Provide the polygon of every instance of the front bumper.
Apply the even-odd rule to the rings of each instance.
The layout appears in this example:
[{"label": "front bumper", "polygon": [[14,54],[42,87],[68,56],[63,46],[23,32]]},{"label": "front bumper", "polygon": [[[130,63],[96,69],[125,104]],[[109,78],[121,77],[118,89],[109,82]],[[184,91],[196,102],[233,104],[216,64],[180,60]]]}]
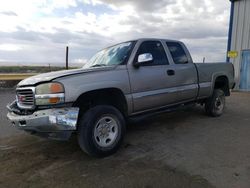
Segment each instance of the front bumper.
[{"label": "front bumper", "polygon": [[33,114],[29,115],[20,115],[16,113],[15,105],[11,104],[7,106],[7,107],[9,111],[7,115],[7,118],[11,121],[12,125],[18,128],[19,129],[27,131],[36,134],[43,136],[52,138],[57,139],[68,139],[70,136],[72,132],[76,131],[79,108],[73,107],[55,108],[35,111]]}]

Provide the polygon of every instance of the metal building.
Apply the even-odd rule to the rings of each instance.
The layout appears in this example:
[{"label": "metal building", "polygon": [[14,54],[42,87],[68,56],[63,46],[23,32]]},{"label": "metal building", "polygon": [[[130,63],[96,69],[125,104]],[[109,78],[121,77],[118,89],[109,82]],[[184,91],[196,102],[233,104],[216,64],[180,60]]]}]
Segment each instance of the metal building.
[{"label": "metal building", "polygon": [[250,0],[231,0],[231,11],[229,31],[228,42],[228,58],[227,60],[233,63],[235,68],[236,85],[235,89],[245,90],[250,91]]}]

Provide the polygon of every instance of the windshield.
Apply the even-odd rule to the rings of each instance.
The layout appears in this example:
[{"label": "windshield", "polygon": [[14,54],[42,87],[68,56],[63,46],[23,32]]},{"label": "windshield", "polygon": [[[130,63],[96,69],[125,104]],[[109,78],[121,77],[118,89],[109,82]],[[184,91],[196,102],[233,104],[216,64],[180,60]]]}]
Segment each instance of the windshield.
[{"label": "windshield", "polygon": [[122,64],[126,60],[130,53],[132,49],[133,45],[134,42],[127,42],[119,44],[118,44],[114,46],[104,49],[93,56],[83,67],[84,68],[96,67],[105,66],[109,66]]}]

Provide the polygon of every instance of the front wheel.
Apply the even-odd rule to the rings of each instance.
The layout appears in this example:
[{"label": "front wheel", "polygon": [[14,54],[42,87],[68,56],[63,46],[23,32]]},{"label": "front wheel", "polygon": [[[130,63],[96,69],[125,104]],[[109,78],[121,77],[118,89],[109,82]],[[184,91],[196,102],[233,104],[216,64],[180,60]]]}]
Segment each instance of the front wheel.
[{"label": "front wheel", "polygon": [[82,150],[92,156],[100,157],[104,157],[112,154],[117,151],[122,142],[125,132],[125,122],[123,116],[120,111],[112,106],[106,105],[98,105],[88,110],[80,119],[78,133],[78,142]]},{"label": "front wheel", "polygon": [[207,114],[213,117],[217,117],[222,115],[225,107],[225,94],[223,90],[219,89],[215,89],[212,96],[209,98],[205,104],[205,110]]}]

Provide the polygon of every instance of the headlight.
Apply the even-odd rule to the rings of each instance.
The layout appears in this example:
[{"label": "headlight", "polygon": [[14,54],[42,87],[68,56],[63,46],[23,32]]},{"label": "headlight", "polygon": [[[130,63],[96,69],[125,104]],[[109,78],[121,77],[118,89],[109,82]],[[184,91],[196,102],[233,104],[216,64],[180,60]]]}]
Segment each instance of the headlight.
[{"label": "headlight", "polygon": [[57,82],[53,82],[51,83],[47,83],[38,85],[36,88],[36,92],[35,97],[36,101],[36,105],[44,105],[59,104],[64,102],[64,88],[62,84]]}]

